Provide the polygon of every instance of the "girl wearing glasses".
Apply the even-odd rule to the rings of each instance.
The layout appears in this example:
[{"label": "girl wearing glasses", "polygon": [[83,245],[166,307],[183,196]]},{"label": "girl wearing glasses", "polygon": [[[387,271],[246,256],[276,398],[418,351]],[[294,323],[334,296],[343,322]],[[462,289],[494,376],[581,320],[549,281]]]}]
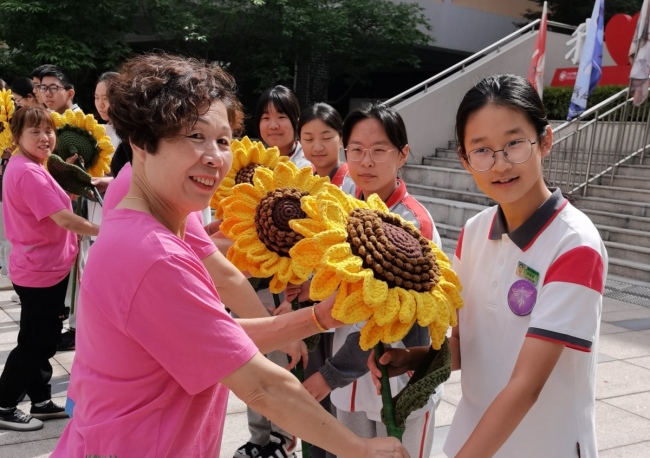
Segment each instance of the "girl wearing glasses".
[{"label": "girl wearing glasses", "polygon": [[[342,189],[360,199],[365,199],[375,192],[385,202],[391,212],[399,214],[419,228],[423,236],[441,245],[440,237],[428,211],[408,193],[404,182],[398,178],[398,171],[405,164],[409,150],[406,128],[400,115],[393,109],[382,105],[370,104],[352,112],[346,117],[343,127],[343,144],[345,148],[349,174],[344,180]],[[362,437],[381,437],[387,435],[380,413],[382,405],[380,396],[376,394],[366,362],[369,352],[360,350],[359,341],[360,325],[339,327],[334,334],[334,356],[328,359],[318,371],[302,384],[319,401],[329,394],[339,420]],[[412,413],[406,421],[403,443],[411,457],[429,457],[433,441],[435,401],[440,396],[433,395],[426,406]],[[430,346],[428,329],[415,325],[397,347]],[[398,394],[408,381],[407,374],[391,381],[392,395]]]},{"label": "girl wearing glasses", "polygon": [[[499,204],[469,219],[461,233],[453,263],[463,285],[464,308],[459,311],[458,325],[451,331],[452,369],[462,369],[462,394],[444,449],[447,456],[526,456],[531,457],[570,456],[597,457],[595,430],[595,373],[603,292],[607,268],[607,254],[597,230],[586,216],[571,205],[558,190],[547,189],[542,172],[542,158],[551,153],[552,134],[541,99],[526,79],[511,74],[484,78],[465,95],[458,110],[456,129],[461,161],[484,193]],[[428,349],[424,348],[408,353],[392,351],[380,359],[395,374],[409,369]],[[379,372],[369,359],[374,377]]]}]

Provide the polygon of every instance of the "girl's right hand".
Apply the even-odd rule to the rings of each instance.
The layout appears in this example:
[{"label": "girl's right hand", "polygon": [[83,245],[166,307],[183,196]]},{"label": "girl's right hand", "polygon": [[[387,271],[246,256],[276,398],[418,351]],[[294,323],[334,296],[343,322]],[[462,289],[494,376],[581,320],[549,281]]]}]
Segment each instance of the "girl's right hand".
[{"label": "girl's right hand", "polygon": [[[397,348],[385,348],[385,352],[379,360],[380,364],[388,367],[388,371],[389,377],[400,375],[410,370],[414,370],[414,365],[417,365],[412,352],[407,349]],[[368,357],[367,364],[378,395],[381,395],[381,372],[375,361],[374,348]]]},{"label": "girl's right hand", "polygon": [[409,455],[407,451],[398,439],[390,437],[377,437],[379,438],[363,439],[366,443],[366,453],[363,457],[373,458],[377,457],[384,458],[409,458]]}]

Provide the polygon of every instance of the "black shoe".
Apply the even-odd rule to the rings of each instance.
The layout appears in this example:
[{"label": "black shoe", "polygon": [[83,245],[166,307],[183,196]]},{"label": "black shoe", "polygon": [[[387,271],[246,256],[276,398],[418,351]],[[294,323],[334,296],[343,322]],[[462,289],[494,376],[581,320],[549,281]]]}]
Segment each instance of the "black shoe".
[{"label": "black shoe", "polygon": [[254,458],[259,457],[262,449],[260,445],[255,444],[251,442],[248,442],[242,446],[235,451],[233,458]]},{"label": "black shoe", "polygon": [[75,339],[76,329],[71,328],[62,334],[61,340],[57,346],[57,351],[70,351],[75,350]]},{"label": "black shoe", "polygon": [[23,431],[33,431],[43,429],[43,422],[26,414],[21,410],[14,408],[8,411],[0,410],[0,429],[4,430]]},{"label": "black shoe", "polygon": [[290,439],[276,432],[271,432],[271,437],[270,442],[261,449],[260,458],[296,458],[296,454],[292,452],[296,445]]},{"label": "black shoe", "polygon": [[47,420],[65,418],[69,417],[64,408],[56,404],[51,400],[44,406],[40,407],[33,404],[31,408],[30,413],[34,418],[41,420]]}]

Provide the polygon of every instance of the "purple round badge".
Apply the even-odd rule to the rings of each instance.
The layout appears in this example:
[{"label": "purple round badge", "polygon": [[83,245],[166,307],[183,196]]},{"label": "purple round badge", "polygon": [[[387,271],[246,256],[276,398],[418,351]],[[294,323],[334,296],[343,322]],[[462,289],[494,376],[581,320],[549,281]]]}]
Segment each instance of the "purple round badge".
[{"label": "purple round badge", "polygon": [[513,313],[520,316],[525,316],[530,314],[536,302],[537,291],[535,286],[530,281],[522,279],[513,283],[508,292],[508,304]]}]

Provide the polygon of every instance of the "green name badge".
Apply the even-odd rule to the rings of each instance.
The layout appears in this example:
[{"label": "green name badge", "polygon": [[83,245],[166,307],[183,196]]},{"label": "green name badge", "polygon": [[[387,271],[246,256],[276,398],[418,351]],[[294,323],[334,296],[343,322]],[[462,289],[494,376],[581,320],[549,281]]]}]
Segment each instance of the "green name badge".
[{"label": "green name badge", "polygon": [[529,281],[535,285],[536,287],[539,279],[539,273],[535,270],[529,267],[520,261],[519,260],[517,267],[516,274],[520,277]]}]

